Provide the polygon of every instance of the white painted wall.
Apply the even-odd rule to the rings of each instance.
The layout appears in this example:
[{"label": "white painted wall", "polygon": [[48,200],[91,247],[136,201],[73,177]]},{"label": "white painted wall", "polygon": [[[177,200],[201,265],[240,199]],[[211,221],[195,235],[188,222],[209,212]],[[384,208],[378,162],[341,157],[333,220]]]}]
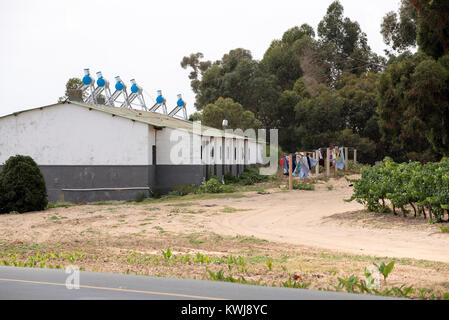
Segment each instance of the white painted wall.
[{"label": "white painted wall", "polygon": [[29,155],[40,165],[148,165],[151,161],[151,134],[147,124],[115,116],[80,106],[69,104],[63,104],[55,106],[24,112],[14,116],[10,116],[0,119],[0,163],[4,163],[10,156],[18,154]]}]

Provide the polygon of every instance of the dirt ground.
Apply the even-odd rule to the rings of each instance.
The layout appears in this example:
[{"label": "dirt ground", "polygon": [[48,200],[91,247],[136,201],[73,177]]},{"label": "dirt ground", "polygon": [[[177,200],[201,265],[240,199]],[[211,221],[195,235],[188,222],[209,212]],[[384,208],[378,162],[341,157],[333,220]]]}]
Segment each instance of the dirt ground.
[{"label": "dirt ground", "polygon": [[32,266],[51,267],[62,267],[70,262],[76,263],[87,270],[131,273],[201,279],[214,279],[220,270],[233,279],[242,279],[254,283],[289,286],[288,279],[300,275],[302,285],[317,289],[333,290],[338,278],[355,274],[363,278],[364,268],[373,263],[396,261],[395,270],[389,278],[390,285],[412,285],[416,288],[429,288],[427,299],[432,291],[449,292],[449,234],[442,233],[437,225],[430,225],[423,219],[396,217],[392,215],[368,213],[356,202],[343,202],[353,193],[345,179],[332,179],[328,181],[318,181],[314,191],[286,191],[281,188],[268,189],[263,192],[222,195],[218,198],[202,199],[188,196],[168,201],[149,201],[141,203],[115,203],[55,208],[40,212],[0,215],[0,263],[12,265],[34,261]]}]

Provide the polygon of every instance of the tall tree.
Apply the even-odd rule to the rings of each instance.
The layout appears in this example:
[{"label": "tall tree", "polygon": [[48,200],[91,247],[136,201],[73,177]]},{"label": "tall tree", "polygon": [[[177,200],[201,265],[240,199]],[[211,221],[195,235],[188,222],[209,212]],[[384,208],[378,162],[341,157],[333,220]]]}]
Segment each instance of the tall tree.
[{"label": "tall tree", "polygon": [[[438,159],[439,154],[433,150],[432,145],[426,137],[425,132],[430,128],[424,121],[422,113],[418,111],[416,103],[410,103],[418,100],[414,93],[418,89],[416,80],[414,75],[418,66],[422,63],[429,60],[429,57],[422,53],[418,53],[412,56],[408,53],[405,53],[396,58],[392,58],[389,66],[386,71],[380,75],[378,83],[378,103],[379,125],[382,136],[382,140],[388,153],[397,161],[417,160],[422,161],[433,161]],[[427,98],[421,95],[421,99]]]},{"label": "tall tree", "polygon": [[209,104],[204,107],[202,114],[202,123],[205,125],[221,129],[222,127],[222,122],[224,119],[228,120],[228,129],[240,129],[244,130],[249,129],[257,129],[261,127],[261,122],[257,120],[252,112],[244,109],[242,105],[234,101],[230,98],[220,98],[212,104]]},{"label": "tall tree", "polygon": [[328,82],[332,83],[338,79],[344,72],[350,72],[358,75],[364,72],[370,71],[377,72],[382,70],[384,63],[383,59],[371,51],[367,43],[367,35],[362,31],[358,22],[351,20],[343,15],[344,9],[338,0],[332,3],[328,8],[326,14],[320,22],[318,26],[318,35],[320,39],[322,52],[326,55],[327,61],[330,65],[328,72],[329,78]]},{"label": "tall tree", "polygon": [[383,20],[382,27],[382,33],[385,43],[391,46],[394,51],[402,52],[413,46],[417,43],[420,49],[428,55],[436,59],[444,55],[449,55],[449,1],[445,0],[402,0],[399,10],[399,14],[392,12],[387,13]]}]

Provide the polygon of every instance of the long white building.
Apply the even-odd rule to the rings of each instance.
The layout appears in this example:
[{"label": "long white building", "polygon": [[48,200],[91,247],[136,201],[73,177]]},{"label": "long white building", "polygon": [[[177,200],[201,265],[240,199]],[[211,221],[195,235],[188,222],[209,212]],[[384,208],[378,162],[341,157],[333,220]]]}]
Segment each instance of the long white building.
[{"label": "long white building", "polygon": [[44,176],[50,201],[88,202],[103,200],[121,200],[134,199],[138,192],[144,192],[149,195],[158,188],[164,193],[169,191],[172,186],[184,184],[198,184],[212,176],[220,177],[229,172],[238,177],[245,167],[260,163],[262,147],[255,139],[236,134],[225,134],[224,131],[204,126],[158,113],[99,105],[93,105],[76,102],[66,102],[14,113],[0,118],[0,167],[11,156],[19,154],[31,156],[38,164]]}]

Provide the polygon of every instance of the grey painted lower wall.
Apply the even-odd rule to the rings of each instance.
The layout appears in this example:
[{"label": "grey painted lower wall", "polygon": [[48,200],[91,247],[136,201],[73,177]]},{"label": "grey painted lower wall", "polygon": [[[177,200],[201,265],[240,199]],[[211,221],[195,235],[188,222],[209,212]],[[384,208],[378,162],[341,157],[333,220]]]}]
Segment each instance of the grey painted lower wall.
[{"label": "grey painted lower wall", "polygon": [[244,165],[172,165],[128,166],[74,166],[40,165],[40,169],[46,182],[48,196],[48,200],[52,202],[64,201],[77,203],[84,202],[119,200],[130,200],[135,199],[138,193],[143,191],[148,197],[152,194],[147,190],[81,190],[85,189],[126,188],[149,188],[153,190],[158,189],[163,193],[168,193],[173,186],[185,184],[193,184],[198,185],[213,176],[221,177],[227,173],[231,173],[236,177],[244,171]]},{"label": "grey painted lower wall", "polygon": [[107,188],[125,188],[148,187],[155,184],[155,170],[154,166],[40,166],[41,171],[45,179],[47,188],[48,198],[51,202],[61,201],[74,202],[85,202],[115,200],[125,200],[134,199],[140,191],[149,194],[146,190],[125,190],[115,191],[111,190],[103,191],[69,191],[63,189],[84,189]]}]

